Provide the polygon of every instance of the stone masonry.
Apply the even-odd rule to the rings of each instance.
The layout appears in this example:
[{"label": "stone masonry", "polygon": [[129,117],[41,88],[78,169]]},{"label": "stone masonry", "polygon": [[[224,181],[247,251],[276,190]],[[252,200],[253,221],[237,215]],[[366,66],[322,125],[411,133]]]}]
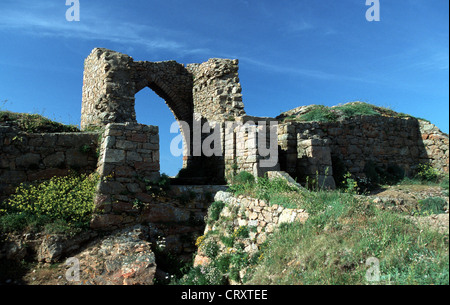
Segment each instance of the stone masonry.
[{"label": "stone masonry", "polygon": [[84,173],[90,173],[96,170],[97,158],[96,153],[99,135],[96,133],[29,133],[18,131],[13,128],[0,126],[0,200],[14,192],[16,188],[21,183],[47,179],[57,176],[66,176],[72,170]]},{"label": "stone masonry", "polygon": [[97,171],[101,178],[98,187],[95,201],[96,203],[96,209],[100,212],[92,222],[92,227],[101,226],[100,224],[108,223],[110,225],[115,225],[119,217],[121,222],[127,222],[122,217],[115,214],[116,211],[122,211],[133,210],[133,202],[140,193],[145,193],[146,181],[156,181],[159,177],[159,144],[158,127],[144,125],[133,123],[111,123],[106,126],[101,145]]}]

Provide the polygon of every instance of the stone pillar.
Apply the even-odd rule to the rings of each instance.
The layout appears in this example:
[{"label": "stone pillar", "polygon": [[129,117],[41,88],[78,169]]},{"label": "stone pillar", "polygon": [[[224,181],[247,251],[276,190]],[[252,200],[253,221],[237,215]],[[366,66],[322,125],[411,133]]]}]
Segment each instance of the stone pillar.
[{"label": "stone pillar", "polygon": [[153,181],[159,178],[160,163],[158,127],[131,123],[111,123],[106,126],[101,145],[97,171],[99,173],[100,179],[95,199],[97,214],[90,225],[95,228],[111,228],[135,221],[133,204],[137,198],[146,197],[146,181]]}]

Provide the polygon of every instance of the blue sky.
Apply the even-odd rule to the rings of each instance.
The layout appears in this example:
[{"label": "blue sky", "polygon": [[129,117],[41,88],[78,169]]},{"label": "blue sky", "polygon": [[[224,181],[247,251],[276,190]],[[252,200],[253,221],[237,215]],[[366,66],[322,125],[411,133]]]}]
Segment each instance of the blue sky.
[{"label": "blue sky", "polygon": [[[0,102],[0,107],[13,111],[39,113],[64,123],[80,124],[83,61],[95,47],[103,47],[128,54],[136,60],[160,61],[175,60],[181,63],[200,63],[214,57],[239,59],[243,99],[248,114],[258,116],[275,116],[282,112],[302,105],[321,104],[330,106],[357,100],[368,102],[429,120],[446,133],[449,129],[449,0],[380,0],[380,22],[368,22],[365,17],[367,7],[364,0],[246,0],[166,0],[154,1],[80,0],[80,22],[68,22],[65,17],[67,7],[64,0],[0,0],[0,101],[8,99],[6,104]],[[168,131],[174,119],[164,102],[147,88],[136,95],[137,118],[140,123],[160,126],[162,171],[174,175],[181,165],[181,158],[172,157],[168,149],[173,136]]]}]

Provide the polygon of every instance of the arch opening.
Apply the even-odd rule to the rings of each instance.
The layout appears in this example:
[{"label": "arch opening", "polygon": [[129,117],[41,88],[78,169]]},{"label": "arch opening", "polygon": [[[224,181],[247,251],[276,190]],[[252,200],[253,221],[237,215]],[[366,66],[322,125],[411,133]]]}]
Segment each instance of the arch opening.
[{"label": "arch opening", "polygon": [[178,156],[173,154],[171,150],[171,143],[178,134],[170,133],[171,127],[174,122],[178,122],[177,118],[165,99],[163,98],[164,94],[160,90],[151,88],[149,85],[135,94],[135,109],[137,122],[141,124],[159,126],[160,148],[160,170],[161,174],[166,174],[171,177],[175,177],[183,167],[183,159],[184,153]]}]

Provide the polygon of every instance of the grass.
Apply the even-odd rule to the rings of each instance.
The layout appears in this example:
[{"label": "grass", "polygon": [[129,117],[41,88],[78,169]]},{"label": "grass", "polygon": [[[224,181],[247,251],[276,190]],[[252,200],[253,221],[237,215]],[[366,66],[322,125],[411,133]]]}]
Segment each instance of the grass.
[{"label": "grass", "polygon": [[307,210],[311,212],[310,218],[305,224],[295,223],[285,225],[270,238],[263,260],[257,267],[250,283],[262,285],[271,284],[312,284],[325,285],[348,284],[368,284],[366,277],[367,270],[366,261],[373,256],[380,261],[381,280],[378,284],[449,284],[448,236],[419,227],[399,214],[380,210],[356,199],[353,196],[335,191],[329,192],[321,191],[313,193],[306,197]]},{"label": "grass", "polygon": [[43,116],[38,114],[18,113],[2,110],[4,111],[0,111],[0,123],[7,123],[11,125],[16,126],[22,131],[32,133],[60,132],[78,132],[80,131],[77,126],[73,125],[66,125],[61,123],[55,122]]},{"label": "grass", "polygon": [[244,171],[241,172],[233,178],[229,187],[229,191],[233,192],[236,195],[243,195],[265,200],[272,205],[276,204],[288,208],[296,208],[298,207],[291,198],[299,195],[299,191],[296,187],[289,185],[287,181],[281,178],[267,179],[269,178],[261,177],[256,179],[249,173]]}]

